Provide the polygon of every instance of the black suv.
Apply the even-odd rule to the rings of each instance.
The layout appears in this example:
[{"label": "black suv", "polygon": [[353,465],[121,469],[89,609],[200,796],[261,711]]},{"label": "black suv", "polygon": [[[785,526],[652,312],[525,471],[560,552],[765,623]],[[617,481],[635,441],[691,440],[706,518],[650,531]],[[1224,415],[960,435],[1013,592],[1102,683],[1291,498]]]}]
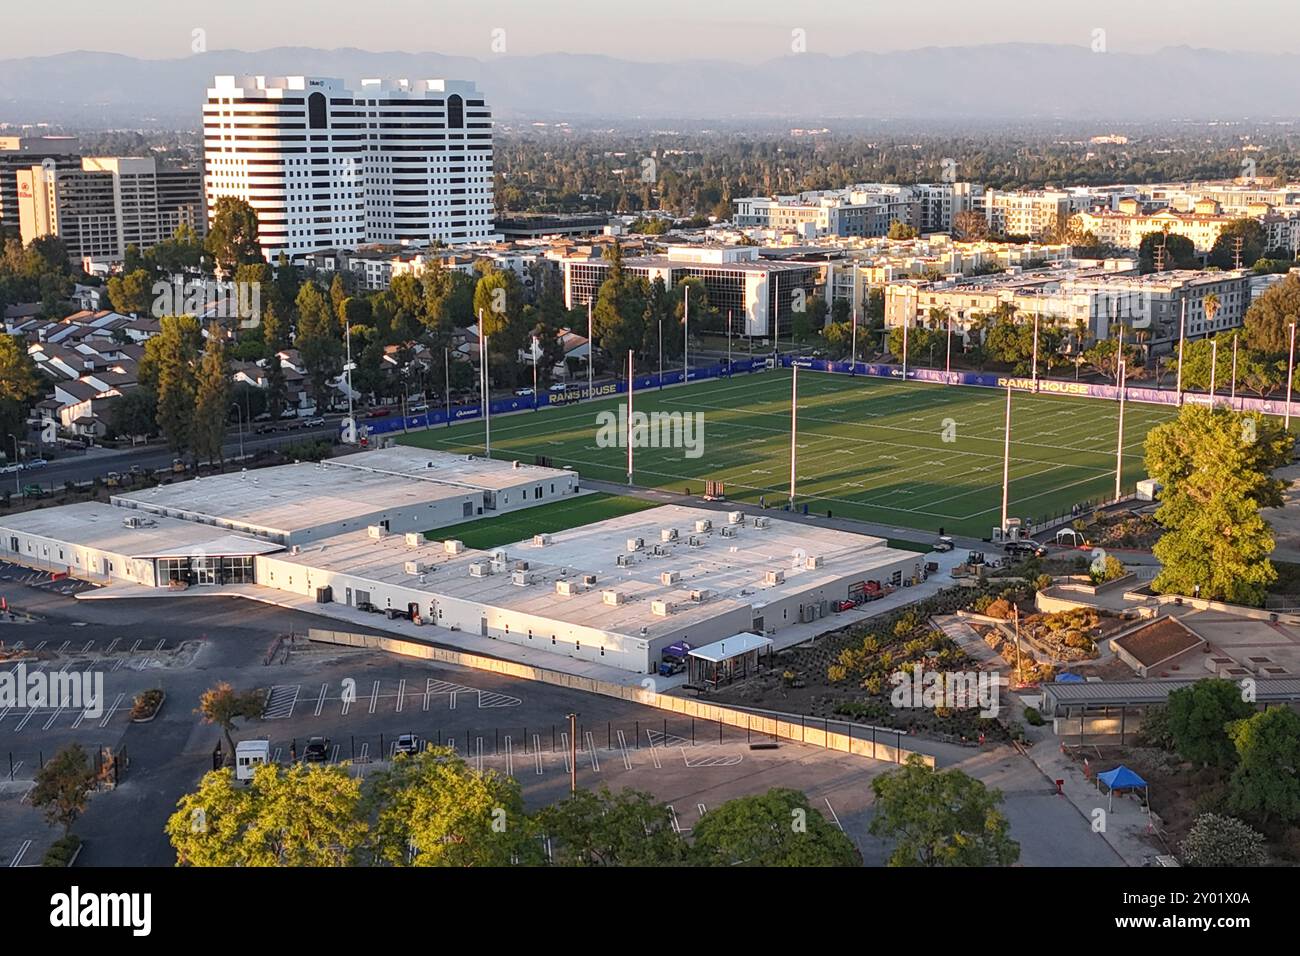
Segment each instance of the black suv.
[{"label": "black suv", "polygon": [[319,736],[313,736],[309,740],[304,750],[303,757],[303,762],[324,763],[329,761],[330,743],[330,738]]}]

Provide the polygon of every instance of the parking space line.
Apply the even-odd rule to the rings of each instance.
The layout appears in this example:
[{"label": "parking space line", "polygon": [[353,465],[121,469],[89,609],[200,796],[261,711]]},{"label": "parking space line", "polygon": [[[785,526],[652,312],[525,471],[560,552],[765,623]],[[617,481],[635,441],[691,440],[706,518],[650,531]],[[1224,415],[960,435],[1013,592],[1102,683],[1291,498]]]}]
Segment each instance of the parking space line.
[{"label": "parking space line", "polygon": [[666,806],[670,816],[670,823],[675,833],[680,834],[684,832],[683,828],[681,826],[675,809],[673,805],[670,804]]},{"label": "parking space line", "polygon": [[263,713],[263,719],[286,719],[292,717],[301,688],[300,684],[292,685],[273,685],[270,689]]},{"label": "parking space line", "polygon": [[584,734],[587,748],[593,772],[599,772],[600,768],[593,736],[591,731],[585,731]]},{"label": "parking space line", "polygon": [[113,639],[103,653],[112,653],[120,642],[120,638]]},{"label": "parking space line", "polygon": [[358,762],[364,763],[369,761],[369,742],[363,742],[360,747],[360,751],[357,758]]},{"label": "parking space line", "polygon": [[656,769],[662,769],[662,765],[654,741],[653,733],[648,729],[646,730],[650,744],[650,751],[653,762]]},{"label": "parking space line", "polygon": [[329,764],[337,764],[341,746],[341,744],[335,743],[332,748],[329,760]]},{"label": "parking space line", "polygon": [[125,697],[125,693],[118,693],[114,702],[110,708],[105,713],[99,725],[101,728],[105,728],[120,706]]},{"label": "parking space line", "polygon": [[142,642],[141,639],[136,639],[132,645],[128,653],[135,654],[138,650]]},{"label": "parking space line", "polygon": [[26,725],[37,712],[37,707],[32,707],[16,726],[13,731],[17,732],[23,730]]},{"label": "parking space line", "polygon": [[617,733],[620,748],[625,769],[632,771],[633,767],[625,736],[624,731],[620,729]]},{"label": "parking space line", "polygon": [[456,709],[456,698],[457,696],[454,690],[449,696],[449,709]]},{"label": "parking space line", "polygon": [[65,640],[59,647],[56,651],[59,655],[64,653],[71,643],[71,640]]},{"label": "parking space line", "polygon": [[2,709],[0,709],[0,722],[2,722],[8,714],[12,711],[12,707],[5,707]]},{"label": "parking space line", "polygon": [[12,868],[20,866],[23,858],[31,846],[32,842],[29,838],[22,843],[14,858],[8,865]]},{"label": "parking space line", "polygon": [[399,679],[398,691],[395,712],[399,713],[403,710],[406,686],[406,679]]},{"label": "parking space line", "polygon": [[33,648],[34,652],[38,652],[42,650],[46,645],[47,641],[42,640]]},{"label": "parking space line", "polygon": [[426,679],[426,685],[423,697],[423,706],[422,708],[425,712],[429,711],[431,703],[431,690],[429,681]]},{"label": "parking space line", "polygon": [[536,775],[542,775],[544,774],[541,752],[539,734],[533,734],[533,749],[535,760]]},{"label": "parking space line", "polygon": [[567,731],[562,731],[560,735],[562,746],[562,752],[564,756],[564,762],[565,770],[568,774],[573,772],[573,767],[570,760],[570,745]]},{"label": "parking space line", "polygon": [[326,699],[328,687],[328,683],[322,683],[319,696],[315,707],[314,716],[319,717],[322,711],[323,705]]},{"label": "parking space line", "polygon": [[702,818],[707,811],[706,805],[702,803],[698,803],[697,807],[699,815]]},{"label": "parking space line", "polygon": [[375,680],[373,684],[369,707],[369,713],[373,715],[376,711],[380,688],[381,684],[381,680]]},{"label": "parking space line", "polygon": [[842,832],[844,832],[844,828],[828,798],[823,798],[831,815],[833,821],[837,827]]},{"label": "parking space line", "polygon": [[49,730],[51,726],[55,723],[58,717],[67,709],[63,707],[58,707],[52,712],[50,716],[42,727],[43,730]]},{"label": "parking space line", "polygon": [[278,765],[281,760],[283,750],[282,746],[275,748],[272,757],[272,763]]},{"label": "parking space line", "polygon": [[82,648],[80,653],[87,653],[94,644],[96,642],[92,639],[86,643],[86,645]]},{"label": "parking space line", "polygon": [[505,745],[506,771],[507,775],[513,777],[513,756],[510,736],[505,736],[504,741]]}]

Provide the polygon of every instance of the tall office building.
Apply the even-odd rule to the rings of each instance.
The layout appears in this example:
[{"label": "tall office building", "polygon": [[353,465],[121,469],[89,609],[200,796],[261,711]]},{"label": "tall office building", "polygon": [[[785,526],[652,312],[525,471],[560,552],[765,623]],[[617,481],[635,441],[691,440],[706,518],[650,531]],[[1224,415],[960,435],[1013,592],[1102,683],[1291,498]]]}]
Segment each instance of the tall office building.
[{"label": "tall office building", "polygon": [[247,201],[257,214],[263,253],[272,260],[284,253],[292,258],[329,247],[353,248],[371,242],[426,244],[434,240],[452,244],[495,239],[491,112],[472,83],[445,80],[397,81],[364,80],[354,91],[337,79],[309,77],[217,76],[204,104],[205,191],[210,218],[218,198],[232,196]]},{"label": "tall office building", "polygon": [[48,165],[57,168],[76,168],[80,166],[77,136],[43,136],[35,137],[5,136],[0,138],[0,226],[19,226],[17,172],[48,160]]},{"label": "tall office building", "polygon": [[[61,168],[49,162],[17,170],[18,218],[23,243],[48,235],[62,238],[73,261],[93,259],[120,263],[129,245],[143,251],[173,235],[179,222],[202,220],[202,208],[195,203],[196,172],[160,173],[153,157],[83,157],[75,168]],[[167,176],[166,195],[160,195],[160,176]]]}]

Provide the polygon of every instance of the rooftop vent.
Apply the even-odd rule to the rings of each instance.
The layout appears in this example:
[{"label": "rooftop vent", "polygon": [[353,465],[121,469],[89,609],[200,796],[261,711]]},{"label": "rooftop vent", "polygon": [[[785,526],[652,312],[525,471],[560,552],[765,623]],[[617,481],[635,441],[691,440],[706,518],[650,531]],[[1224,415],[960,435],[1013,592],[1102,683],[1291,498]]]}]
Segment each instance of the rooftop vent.
[{"label": "rooftop vent", "polygon": [[555,581],[555,591],[558,595],[569,596],[578,593],[578,589],[574,582],[563,580]]},{"label": "rooftop vent", "polygon": [[409,532],[404,535],[406,545],[413,548],[420,547],[423,543],[424,538],[422,534],[415,532]]},{"label": "rooftop vent", "polygon": [[770,525],[770,519],[765,516],[757,516],[754,520],[754,527],[760,529],[767,529]]},{"label": "rooftop vent", "polygon": [[622,592],[615,590],[606,590],[602,592],[602,603],[609,606],[615,606],[622,605],[626,599]]},{"label": "rooftop vent", "polygon": [[742,525],[744,522],[744,513],[741,511],[732,511],[728,513],[728,522],[732,525]]},{"label": "rooftop vent", "polygon": [[662,528],[660,532],[662,542],[668,542],[678,540],[678,531],[674,528]]},{"label": "rooftop vent", "polygon": [[640,551],[644,546],[644,542],[643,538],[637,537],[629,537],[626,542],[626,548],[628,552],[633,552]]},{"label": "rooftop vent", "polygon": [[532,543],[534,547],[544,547],[549,546],[552,542],[552,538],[550,534],[543,533],[533,535]]},{"label": "rooftop vent", "polygon": [[807,556],[804,562],[804,567],[809,570],[821,568],[823,565],[823,557],[819,555]]},{"label": "rooftop vent", "polygon": [[367,529],[368,536],[373,539],[380,539],[386,536],[387,532],[383,526],[379,525],[370,525]]},{"label": "rooftop vent", "polygon": [[780,570],[768,570],[765,574],[764,583],[769,586],[778,585],[784,583],[785,578],[784,571]]},{"label": "rooftop vent", "polygon": [[584,574],[581,578],[582,584],[589,587],[594,586],[597,582],[597,576],[594,574]]},{"label": "rooftop vent", "polygon": [[660,579],[661,584],[668,586],[676,585],[680,580],[681,576],[679,572],[674,571],[661,572]]},{"label": "rooftop vent", "polygon": [[418,575],[428,571],[428,566],[425,562],[417,561],[406,561],[404,567],[405,573],[409,575]]},{"label": "rooftop vent", "polygon": [[726,526],[722,528],[720,533],[723,537],[730,538],[736,537],[737,531],[735,527]]},{"label": "rooftop vent", "polygon": [[451,555],[456,555],[461,554],[464,550],[464,545],[462,541],[454,539],[443,541],[444,552]]},{"label": "rooftop vent", "polygon": [[532,584],[535,578],[534,574],[525,569],[523,570],[515,570],[512,574],[512,583],[516,586],[526,586]]},{"label": "rooftop vent", "polygon": [[712,527],[712,523],[711,519],[696,519],[695,526],[695,531],[698,533],[702,533],[710,531]]},{"label": "rooftop vent", "polygon": [[690,591],[690,599],[694,602],[703,603],[711,599],[715,593],[712,589],[703,588]]},{"label": "rooftop vent", "polygon": [[702,546],[703,542],[701,538],[692,534],[688,539],[688,547],[698,547]]},{"label": "rooftop vent", "polygon": [[672,610],[672,605],[668,602],[661,600],[655,600],[651,602],[651,611],[653,615],[660,616],[668,616]]},{"label": "rooftop vent", "polygon": [[492,573],[490,563],[481,561],[470,564],[469,569],[470,575],[476,577],[486,577]]}]

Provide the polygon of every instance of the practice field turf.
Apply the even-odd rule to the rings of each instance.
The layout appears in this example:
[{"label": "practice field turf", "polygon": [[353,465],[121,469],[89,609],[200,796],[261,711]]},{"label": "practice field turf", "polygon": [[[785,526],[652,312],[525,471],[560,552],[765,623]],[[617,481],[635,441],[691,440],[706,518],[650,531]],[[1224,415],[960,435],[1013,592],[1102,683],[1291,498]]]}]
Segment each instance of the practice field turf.
[{"label": "practice field turf", "polygon": [[427,537],[439,540],[459,539],[469,548],[483,550],[530,539],[537,533],[560,531],[655,507],[657,502],[637,498],[599,493],[592,493],[498,516],[479,519],[426,532]]},{"label": "practice field turf", "polygon": [[[797,507],[906,528],[947,531],[987,537],[1000,520],[1005,394],[1002,390],[800,371]],[[635,483],[701,495],[705,479],[725,481],[727,498],[780,506],[788,499],[791,371],[774,370],[635,394],[634,411],[703,413],[703,456],[689,459],[681,448],[635,448]],[[1009,513],[1031,521],[1068,512],[1073,504],[1114,495],[1118,406],[1114,401],[1016,392],[1013,397]],[[626,403],[625,397],[492,418],[492,457],[528,460],[542,454],[591,478],[626,483],[626,449],[598,444],[599,413]],[[1175,416],[1172,408],[1127,402],[1125,409],[1123,486],[1126,493],[1144,476],[1143,442],[1150,428]],[[401,436],[405,442],[447,451],[483,453],[482,420]]]}]

